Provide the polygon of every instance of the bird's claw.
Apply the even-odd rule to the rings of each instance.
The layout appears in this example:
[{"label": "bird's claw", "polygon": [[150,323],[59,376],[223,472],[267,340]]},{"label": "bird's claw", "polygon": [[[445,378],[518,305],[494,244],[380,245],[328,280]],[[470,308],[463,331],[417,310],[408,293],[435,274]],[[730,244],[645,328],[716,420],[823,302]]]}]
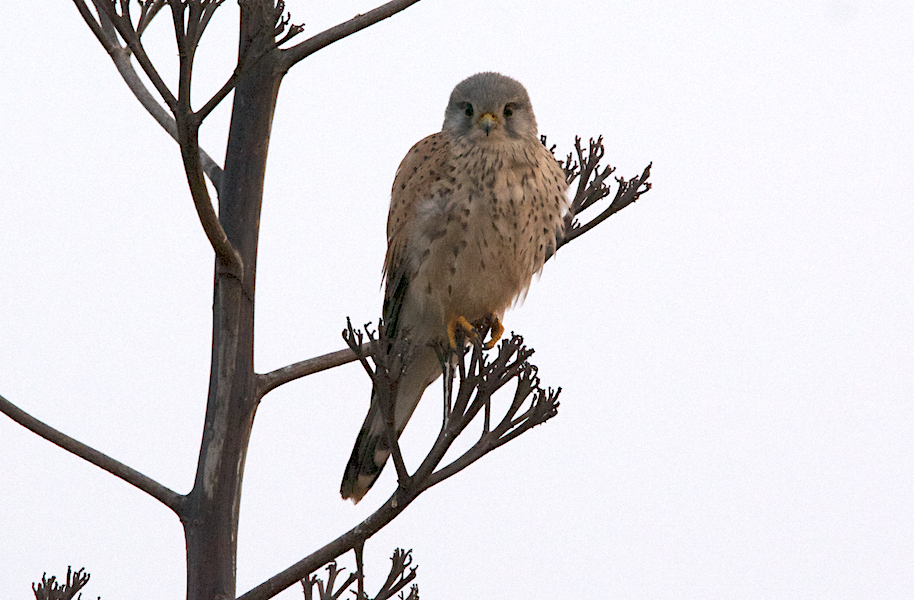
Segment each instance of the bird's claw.
[{"label": "bird's claw", "polygon": [[[456,331],[458,327],[464,331],[473,341],[478,341],[479,337],[476,329],[464,316],[458,316],[448,323],[447,333],[451,349],[457,349],[456,336]],[[490,315],[493,322],[490,332],[490,340],[484,343],[483,347],[488,350],[494,347],[504,332],[504,328],[500,321],[495,315]]]},{"label": "bird's claw", "polygon": [[490,349],[494,347],[501,337],[504,331],[504,327],[498,318],[493,315],[492,319],[494,322],[490,331],[490,339],[484,346],[486,349]]},{"label": "bird's claw", "polygon": [[452,349],[457,349],[456,336],[456,330],[458,326],[468,335],[475,339],[477,336],[475,329],[463,316],[459,316],[450,320],[447,328],[448,340]]}]

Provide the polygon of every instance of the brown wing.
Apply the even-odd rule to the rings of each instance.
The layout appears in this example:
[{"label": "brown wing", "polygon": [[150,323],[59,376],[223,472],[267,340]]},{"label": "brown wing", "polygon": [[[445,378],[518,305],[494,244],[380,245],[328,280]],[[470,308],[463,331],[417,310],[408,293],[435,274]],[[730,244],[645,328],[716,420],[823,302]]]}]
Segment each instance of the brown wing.
[{"label": "brown wing", "polygon": [[432,187],[449,175],[449,142],[443,133],[436,133],[425,138],[413,146],[404,158],[398,168],[392,188],[387,230],[388,248],[384,266],[386,281],[384,316],[389,337],[396,337],[399,327],[400,309],[408,289],[411,275],[417,264],[409,265],[409,242],[418,204],[421,199],[430,197]]}]

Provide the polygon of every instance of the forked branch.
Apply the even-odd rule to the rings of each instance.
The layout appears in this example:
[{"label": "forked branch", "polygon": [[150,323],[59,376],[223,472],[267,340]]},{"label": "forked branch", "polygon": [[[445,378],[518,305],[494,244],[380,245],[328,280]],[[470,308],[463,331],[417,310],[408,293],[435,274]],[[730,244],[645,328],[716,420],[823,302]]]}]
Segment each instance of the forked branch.
[{"label": "forked branch", "polygon": [[[121,2],[121,13],[117,9],[117,3],[113,0],[92,0],[100,16],[108,19],[129,48],[133,53],[144,72],[163,99],[167,107],[174,113],[177,107],[177,100],[157,71],[147,54],[141,40],[141,33],[136,30],[132,22],[129,11],[129,2]],[[82,0],[74,0],[79,8]],[[81,14],[85,17],[84,11],[80,10]],[[146,20],[144,27],[149,24]],[[152,14],[149,20],[156,15]]]},{"label": "forked branch", "polygon": [[314,599],[313,590],[316,586],[318,593],[317,600],[338,600],[358,578],[358,572],[351,573],[348,577],[341,585],[337,586],[336,581],[337,577],[342,574],[343,570],[338,568],[336,561],[332,561],[325,567],[328,571],[326,585],[320,577],[312,574],[310,578],[304,578],[300,581],[304,591],[305,600],[310,600]]},{"label": "forked branch", "polygon": [[[96,19],[83,0],[73,1],[84,20],[114,63],[119,73],[133,94],[147,111],[174,140],[178,142],[178,133],[175,120],[171,113],[156,100],[138,75],[131,60],[132,53],[128,46],[121,45],[114,26],[103,10]],[[221,193],[222,177],[222,168],[205,151],[200,149],[200,160],[203,171],[212,183],[217,193]],[[151,3],[144,3],[140,19],[136,29],[140,37],[152,19],[165,4],[165,0],[157,0]]]},{"label": "forked branch", "polygon": [[221,4],[223,0],[206,0],[194,2],[180,2],[176,0],[170,0],[179,59],[179,75],[178,98],[172,109],[176,120],[178,136],[188,184],[199,219],[216,255],[220,270],[240,280],[244,277],[244,266],[240,254],[230,242],[217,215],[205,183],[200,161],[199,132],[201,117],[193,112],[191,105],[191,89],[194,58],[201,37],[213,13]]},{"label": "forked branch", "polygon": [[[510,338],[503,340],[494,359],[489,358],[477,342],[468,348],[459,344],[456,351],[458,386],[455,391],[452,385],[445,385],[445,419],[440,433],[431,450],[413,476],[413,484],[424,491],[465,468],[496,448],[556,415],[559,404],[558,399],[561,389],[542,389],[536,373],[538,369],[528,361],[534,351],[524,345],[522,336],[512,334]],[[481,411],[484,411],[482,431],[476,443],[455,460],[443,467],[437,467],[452,444]],[[496,426],[492,429],[493,395],[512,381],[516,381],[513,397]],[[480,338],[484,339],[486,323],[477,328]]]},{"label": "forked branch", "polygon": [[[291,13],[285,13],[285,4],[283,0],[277,0],[275,8],[275,24],[273,34],[274,38],[278,38],[275,45],[278,47],[295,37],[304,30],[304,25],[291,23]],[[281,34],[284,37],[279,38]]]},{"label": "forked branch", "polygon": [[[135,27],[129,11],[130,1],[122,0],[119,4],[113,0],[92,0],[98,14],[97,20],[83,0],[73,0],[81,15],[113,60],[122,76],[141,103],[179,144],[192,197],[203,229],[217,257],[220,270],[240,279],[243,275],[243,265],[239,254],[228,240],[216,213],[204,180],[206,172],[219,193],[221,189],[222,171],[199,146],[198,133],[200,122],[228,92],[234,84],[235,73],[217,94],[218,99],[207,104],[202,115],[195,114],[190,107],[190,84],[194,53],[205,28],[221,0],[205,0],[198,2],[169,2],[172,10],[180,59],[179,92],[176,98],[164,82],[147,55],[141,39],[142,33],[164,4],[156,0],[140,3],[141,11],[138,23]],[[145,88],[130,63],[131,52],[174,116],[173,121]],[[117,38],[118,34],[127,46],[121,46]]]}]

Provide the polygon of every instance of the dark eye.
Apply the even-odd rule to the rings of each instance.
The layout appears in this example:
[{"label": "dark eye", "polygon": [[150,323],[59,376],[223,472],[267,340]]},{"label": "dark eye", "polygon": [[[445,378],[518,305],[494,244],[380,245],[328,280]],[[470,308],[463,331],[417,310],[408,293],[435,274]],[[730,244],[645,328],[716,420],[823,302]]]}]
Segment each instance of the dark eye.
[{"label": "dark eye", "polygon": [[507,117],[511,117],[513,114],[513,105],[508,104],[510,105],[506,105],[503,111],[504,116],[507,118]]},{"label": "dark eye", "polygon": [[469,117],[473,116],[474,112],[473,108],[471,104],[467,104],[465,110],[465,115]]}]

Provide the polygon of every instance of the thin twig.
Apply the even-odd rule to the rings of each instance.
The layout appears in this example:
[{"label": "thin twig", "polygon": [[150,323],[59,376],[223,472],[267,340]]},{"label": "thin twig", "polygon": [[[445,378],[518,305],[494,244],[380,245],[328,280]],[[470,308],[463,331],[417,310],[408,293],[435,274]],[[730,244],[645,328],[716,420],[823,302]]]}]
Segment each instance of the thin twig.
[{"label": "thin twig", "polygon": [[[462,455],[447,465],[431,474],[422,484],[427,488],[437,484],[461,471],[486,454],[510,441],[519,435],[555,416],[559,404],[557,400],[562,388],[554,390],[529,389],[523,393],[519,385],[518,396],[523,396],[517,406],[513,404],[500,425],[489,432],[484,432],[479,441]],[[534,394],[534,398],[529,408],[517,418],[513,418],[516,411],[532,390]]]},{"label": "thin twig", "polygon": [[[372,333],[368,331],[368,335],[369,341],[363,344],[364,335],[361,330],[357,331],[353,329],[350,318],[347,317],[347,327],[343,330],[342,335],[344,339],[370,378],[374,379],[376,371],[368,362],[368,357],[372,355],[377,346],[377,342]],[[366,343],[369,347],[369,351],[364,353],[361,350]],[[366,330],[368,329],[368,325],[366,325]]]},{"label": "thin twig", "polygon": [[301,583],[304,589],[305,600],[312,600],[312,588],[317,585],[318,591],[318,600],[338,600],[347,590],[357,578],[357,573],[351,573],[345,581],[337,588],[336,583],[337,577],[346,569],[340,569],[335,560],[326,565],[328,573],[326,587],[320,578],[314,575],[307,579],[302,579]]},{"label": "thin twig", "polygon": [[[356,568],[341,585],[336,582],[345,569],[339,568],[335,559],[326,565],[327,575],[326,585],[319,576],[312,574],[301,580],[304,591],[305,600],[313,600],[313,588],[318,587],[318,600],[339,600],[347,590],[355,594],[357,600],[368,600],[365,591],[363,554],[363,547],[360,543],[354,548]],[[391,558],[391,566],[387,578],[372,600],[388,600],[416,579],[417,566],[413,566],[412,551],[396,548]],[[413,590],[409,597],[418,599],[417,586],[413,585]],[[356,590],[348,589],[356,582]]]},{"label": "thin twig", "polygon": [[[382,587],[376,595],[374,600],[386,600],[390,598],[405,587],[417,577],[416,573],[417,567],[412,565],[412,551],[396,548],[391,559],[392,563],[388,577]],[[408,568],[410,573],[405,573]]]},{"label": "thin twig", "polygon": [[148,1],[141,3],[141,16],[137,24],[136,29],[138,35],[141,36],[153,19],[166,4],[166,0],[155,0],[151,2]]},{"label": "thin twig", "polygon": [[203,6],[203,13],[200,18],[200,24],[199,29],[194,41],[194,45],[197,46],[211,18],[217,9],[225,0],[206,0]]},{"label": "thin twig", "polygon": [[27,429],[73,454],[118,477],[163,503],[181,517],[184,497],[126,465],[74,439],[46,424],[18,408],[4,397],[0,396],[0,411]]},{"label": "thin twig", "polygon": [[627,181],[621,178],[616,178],[619,185],[615,198],[605,210],[584,225],[572,226],[557,243],[557,249],[590,230],[614,214],[633,203],[642,195],[651,189],[651,184],[647,182],[652,164],[651,162],[644,170],[640,176]]},{"label": "thin twig", "polygon": [[359,31],[404,10],[420,0],[393,0],[364,14],[360,14],[350,20],[330,28],[310,38],[282,51],[282,58],[283,72],[287,71],[296,63],[317,51],[341,39]]},{"label": "thin twig", "polygon": [[[95,20],[94,16],[82,0],[73,0],[80,13],[114,63],[119,73],[133,94],[147,111],[174,140],[178,141],[177,127],[173,116],[156,100],[142,81],[133,66],[130,49],[118,43],[113,25],[103,12],[100,16],[101,23]],[[211,181],[218,195],[220,194],[223,174],[222,168],[201,148],[200,153],[201,165],[205,174]],[[164,4],[164,0],[157,0],[145,14],[146,25]]]}]

